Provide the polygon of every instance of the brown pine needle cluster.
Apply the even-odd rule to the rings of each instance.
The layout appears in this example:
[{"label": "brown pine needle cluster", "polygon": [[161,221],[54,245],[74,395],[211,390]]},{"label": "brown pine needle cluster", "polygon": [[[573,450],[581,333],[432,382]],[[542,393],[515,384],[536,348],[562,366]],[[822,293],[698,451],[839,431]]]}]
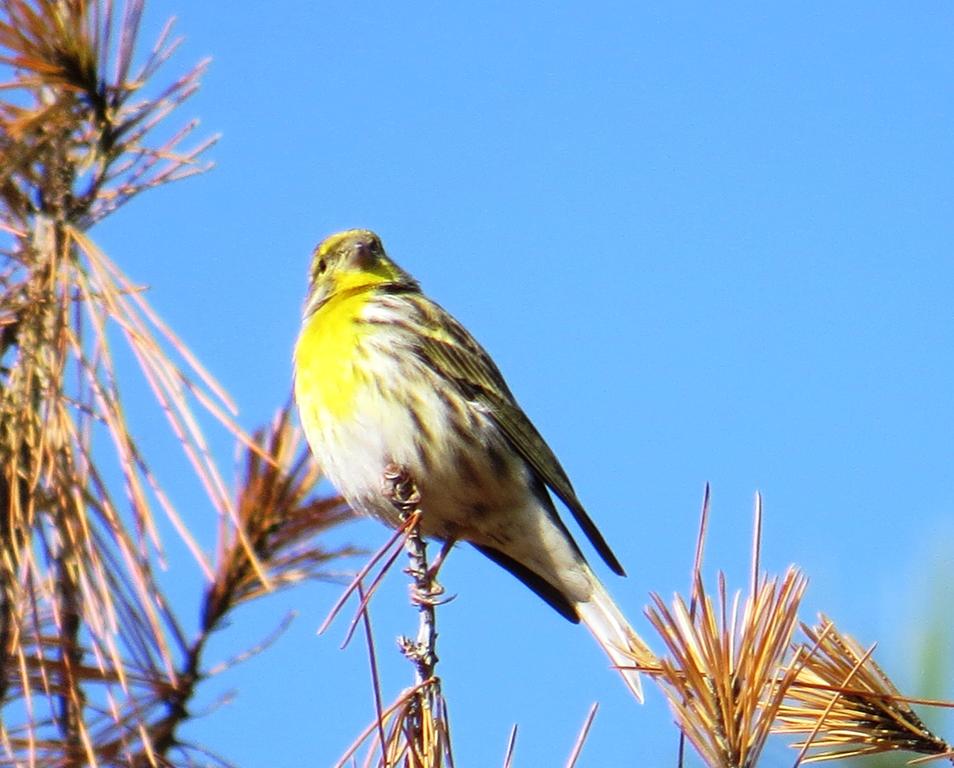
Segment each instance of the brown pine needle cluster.
[{"label": "brown pine needle cluster", "polygon": [[209,166],[200,162],[200,156],[215,140],[214,136],[186,150],[181,146],[198,124],[193,120],[158,142],[151,141],[156,129],[174,109],[195,92],[207,62],[203,62],[150,97],[143,96],[161,66],[167,62],[182,40],[171,38],[171,24],[167,25],[141,67],[132,67],[145,0],[128,0],[119,8],[110,0],[0,0],[0,63],[7,65],[12,77],[2,85],[7,98],[0,103],[0,122],[4,129],[0,144],[0,185],[7,215],[23,225],[18,231],[27,233],[31,216],[42,212],[84,230],[145,190],[201,172]]},{"label": "brown pine needle cluster", "polygon": [[[176,735],[196,683],[202,679],[201,654],[207,636],[233,607],[262,593],[262,583],[279,586],[322,575],[331,553],[315,549],[309,539],[344,516],[339,501],[314,501],[307,493],[316,473],[309,460],[295,455],[295,442],[284,416],[257,447],[232,421],[235,410],[228,397],[151,307],[143,293],[89,237],[88,228],[141,192],[204,170],[200,155],[214,139],[183,149],[196,124],[166,130],[166,119],[197,87],[203,64],[158,89],[151,82],[177,46],[168,26],[137,68],[143,0],[0,0],[0,707],[0,766],[162,766],[189,762],[190,749]],[[137,361],[145,383],[209,498],[196,515],[220,520],[220,548],[213,563],[197,546],[127,424],[125,395],[133,382],[120,381],[118,356]],[[210,586],[198,636],[190,640],[159,586],[154,570],[163,560],[155,513],[166,515],[193,553]],[[245,486],[234,499],[207,447],[201,410],[228,429],[250,449]]]},{"label": "brown pine needle cluster", "polygon": [[404,691],[395,702],[381,712],[365,729],[336,763],[336,768],[352,765],[355,756],[366,744],[366,754],[360,765],[370,768],[454,768],[446,703],[437,677],[423,683]]},{"label": "brown pine needle cluster", "polygon": [[[174,746],[184,747],[175,737],[176,728],[189,717],[185,706],[203,676],[201,665],[207,641],[235,608],[272,591],[308,579],[333,579],[336,575],[324,569],[332,560],[356,553],[351,549],[326,550],[315,543],[315,537],[350,517],[351,513],[339,498],[315,498],[312,490],[318,477],[318,470],[307,449],[302,449],[300,437],[290,424],[290,413],[287,407],[278,414],[270,427],[256,432],[254,445],[245,451],[245,475],[239,486],[237,503],[246,540],[251,542],[257,562],[253,561],[235,529],[224,523],[221,530],[215,578],[206,591],[201,610],[199,631],[193,640],[184,646],[176,675],[168,687],[164,703],[169,714],[153,728],[162,738],[156,741],[157,751],[164,753]],[[259,569],[264,567],[272,589],[266,589]],[[241,656],[239,661],[260,650],[264,645]],[[206,676],[220,672],[229,665],[221,665]]]},{"label": "brown pine needle cluster", "polygon": [[[307,580],[330,578],[326,568],[331,561],[358,553],[352,549],[325,550],[315,544],[315,537],[352,517],[352,512],[339,497],[315,497],[313,491],[321,473],[297,431],[291,426],[291,408],[286,406],[276,417],[269,429],[259,431],[254,437],[255,446],[245,451],[245,474],[240,484],[236,506],[244,539],[223,519],[216,576],[207,594],[202,625],[211,631],[225,611],[269,592]],[[263,580],[260,569],[264,569],[267,582]],[[253,549],[250,556],[246,543]]]},{"label": "brown pine needle cluster", "polygon": [[[84,229],[141,191],[195,171],[196,150],[177,154],[179,137],[149,148],[150,131],[196,87],[196,69],[150,101],[135,95],[172,51],[163,41],[137,72],[131,66],[142,3],[130,2],[119,15],[110,3],[73,0],[0,1],[0,204],[0,645],[0,698],[6,713],[0,733],[0,763],[20,765],[160,764],[163,735],[152,728],[174,691],[181,635],[151,572],[159,544],[152,510],[157,504],[184,533],[184,528],[127,427],[111,344],[123,336],[202,481],[223,514],[230,503],[191,410],[189,395],[222,416],[232,407],[221,391],[152,310],[142,294],[86,236]],[[110,447],[116,458],[108,468],[102,459]],[[106,479],[119,474],[119,488]]]},{"label": "brown pine needle cluster", "polygon": [[653,605],[647,609],[648,617],[664,641],[670,655],[660,659],[658,668],[647,670],[666,694],[679,726],[710,768],[751,768],[757,764],[781,702],[797,671],[794,661],[785,662],[797,621],[797,610],[807,582],[796,568],[790,568],[782,579],[762,579],[741,606],[738,594],[728,603],[724,578],[720,573],[718,604],[706,593],[697,570],[691,607],[678,595],[670,610],[658,595],[652,595]]},{"label": "brown pine needle cluster", "polygon": [[805,640],[800,647],[806,661],[787,692],[787,700],[779,710],[777,732],[804,735],[806,739],[792,746],[805,750],[811,748],[804,762],[839,759],[893,751],[907,751],[930,756],[935,759],[954,756],[950,745],[930,731],[911,706],[912,700],[904,697],[871,657],[871,649],[864,651],[854,639],[838,632],[830,620],[823,616],[815,628],[802,624]]}]

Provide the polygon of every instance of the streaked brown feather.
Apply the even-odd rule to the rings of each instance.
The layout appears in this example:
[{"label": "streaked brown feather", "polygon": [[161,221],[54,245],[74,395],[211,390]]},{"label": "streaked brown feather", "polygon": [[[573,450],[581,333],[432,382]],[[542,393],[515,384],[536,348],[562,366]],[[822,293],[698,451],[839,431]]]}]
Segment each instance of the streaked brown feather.
[{"label": "streaked brown feather", "polygon": [[568,508],[593,546],[611,569],[619,575],[626,575],[623,568],[600,532],[579,501],[565,472],[554,454],[514,399],[499,370],[486,352],[462,326],[445,313],[438,333],[420,334],[421,358],[434,367],[437,372],[449,377],[465,397],[486,410],[514,448],[530,466],[534,472]]}]

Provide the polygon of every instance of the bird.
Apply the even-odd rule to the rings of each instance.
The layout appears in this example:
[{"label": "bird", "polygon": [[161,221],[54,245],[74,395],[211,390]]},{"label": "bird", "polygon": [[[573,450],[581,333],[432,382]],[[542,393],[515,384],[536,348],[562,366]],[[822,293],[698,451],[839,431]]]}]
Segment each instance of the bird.
[{"label": "bird", "polygon": [[367,229],[350,229],[333,234],[320,242],[312,254],[301,328],[294,350],[294,391],[303,432],[321,471],[354,510],[397,528],[403,521],[381,478],[389,468],[400,467],[413,481],[420,497],[420,534],[450,546],[465,541],[518,578],[567,620],[585,624],[638,700],[643,701],[635,660],[651,658],[648,647],[633,629],[592,568],[557,511],[554,496],[568,509],[593,546],[614,574],[625,575],[623,567],[584,508],[559,461],[518,404],[494,361],[459,321],[421,291],[419,282],[388,256],[378,235]]}]

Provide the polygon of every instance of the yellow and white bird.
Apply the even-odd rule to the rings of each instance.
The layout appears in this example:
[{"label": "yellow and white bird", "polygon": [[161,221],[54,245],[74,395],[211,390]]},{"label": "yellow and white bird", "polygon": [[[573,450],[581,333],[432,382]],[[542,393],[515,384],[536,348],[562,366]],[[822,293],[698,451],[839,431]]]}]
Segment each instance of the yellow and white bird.
[{"label": "yellow and white bird", "polygon": [[559,462],[515,400],[493,360],[456,319],[421,292],[418,282],[388,257],[378,237],[368,230],[349,230],[327,237],[313,253],[302,329],[295,348],[295,395],[306,437],[323,472],[354,509],[396,527],[401,520],[384,487],[384,469],[395,464],[407,472],[421,493],[422,534],[446,542],[466,541],[516,576],[566,618],[586,625],[641,701],[640,679],[633,665],[653,658],[586,561],[555,508],[550,492],[564,503],[612,571],[624,576],[623,568],[584,509]]}]

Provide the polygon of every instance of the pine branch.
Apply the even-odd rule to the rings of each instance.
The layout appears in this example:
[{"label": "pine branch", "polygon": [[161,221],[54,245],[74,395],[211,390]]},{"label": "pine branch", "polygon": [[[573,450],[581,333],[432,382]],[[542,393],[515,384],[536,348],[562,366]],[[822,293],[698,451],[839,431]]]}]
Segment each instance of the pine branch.
[{"label": "pine branch", "polygon": [[[436,673],[437,651],[436,608],[443,590],[436,581],[436,571],[451,545],[446,545],[434,565],[429,566],[426,552],[427,544],[420,532],[419,523],[423,513],[423,501],[414,480],[404,468],[392,465],[386,468],[383,477],[383,492],[395,507],[402,522],[398,532],[373,559],[372,564],[382,560],[386,563],[366,594],[361,587],[360,575],[346,591],[346,597],[356,589],[363,596],[357,613],[367,621],[368,604],[380,579],[395,560],[387,553],[402,542],[410,563],[405,571],[411,578],[411,602],[418,607],[418,638],[400,637],[398,646],[414,668],[415,684],[400,694],[396,701],[382,711],[379,701],[379,682],[376,675],[376,664],[372,665],[377,713],[375,718],[344,753],[336,765],[340,768],[348,764],[364,743],[371,741],[366,764],[371,764],[373,754],[378,754],[374,764],[382,768],[389,768],[400,765],[406,768],[437,768],[454,764],[446,702],[441,691],[441,680]],[[332,610],[323,627],[327,626],[340,609],[343,598]]]},{"label": "pine branch", "polygon": [[[0,0],[0,197],[0,703],[6,716],[0,725],[0,765],[62,766],[83,765],[169,766],[190,752],[176,737],[196,686],[202,681],[206,638],[237,605],[304,578],[328,578],[327,563],[346,552],[321,550],[312,538],[347,515],[340,501],[311,497],[317,469],[298,453],[286,413],[260,446],[235,424],[233,402],[147,302],[143,292],[88,237],[88,228],[144,191],[206,169],[200,155],[215,139],[184,147],[197,123],[167,132],[168,116],[196,90],[203,63],[158,89],[151,81],[178,45],[167,27],[141,67],[134,67],[144,0],[128,0],[120,7],[109,0]],[[119,352],[135,360],[219,518],[223,537],[219,555],[211,564],[176,510],[128,426],[114,348],[117,337],[128,344]],[[155,512],[164,513],[183,538],[210,583],[200,635],[189,639],[159,586],[153,570],[162,557]],[[208,411],[248,449],[246,484],[234,499],[208,447],[195,406]]]}]

